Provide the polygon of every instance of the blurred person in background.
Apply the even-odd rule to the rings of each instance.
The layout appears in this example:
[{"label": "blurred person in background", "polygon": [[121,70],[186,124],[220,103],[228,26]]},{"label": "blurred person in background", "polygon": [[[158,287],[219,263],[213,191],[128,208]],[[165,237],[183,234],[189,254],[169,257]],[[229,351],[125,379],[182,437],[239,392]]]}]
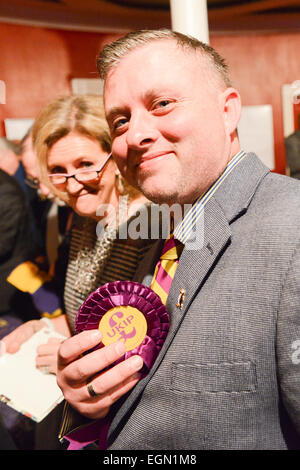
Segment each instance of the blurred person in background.
[{"label": "blurred person in background", "polygon": [[[34,247],[32,243],[32,234],[29,216],[28,202],[21,187],[14,177],[4,171],[0,170],[0,289],[0,340],[28,320],[39,318],[39,313],[35,308],[31,298],[28,294],[19,290],[7,281],[7,277],[12,270],[25,261],[32,258],[35,254]],[[25,449],[31,436],[30,432],[31,428],[29,419],[24,417],[0,401],[0,412],[6,431],[5,445],[8,445],[8,440],[13,440],[17,444],[19,435],[23,434],[21,439]]]},{"label": "blurred person in background", "polygon": [[[40,182],[38,175],[37,157],[32,145],[32,136],[30,128],[19,144],[13,142],[4,137],[0,139],[0,167],[0,192],[1,202],[0,213],[1,217],[0,228],[0,295],[1,299],[0,312],[0,340],[26,322],[32,320],[38,320],[42,315],[46,316],[61,313],[61,309],[66,263],[53,263],[53,254],[59,249],[61,253],[67,248],[67,244],[61,234],[65,233],[66,222],[70,209],[64,204],[58,206],[48,188]],[[21,449],[31,449],[34,445],[34,426],[31,420],[4,404],[0,402],[0,414],[2,418],[3,424],[17,447]],[[39,275],[41,282],[40,288],[32,292],[32,278],[36,280]],[[19,272],[16,280],[12,273]],[[61,225],[54,231],[59,221]],[[55,279],[53,277],[55,267]]]},{"label": "blurred person in background", "polygon": [[[66,222],[70,209],[64,204],[59,206],[48,188],[40,182],[38,175],[37,157],[32,145],[31,128],[27,133],[19,143],[13,142],[4,137],[0,139],[0,177],[1,216],[0,229],[0,340],[25,322],[38,319],[43,315],[47,316],[57,312],[61,313],[62,298],[66,263],[55,263],[55,270],[55,281],[48,273],[53,272],[54,268],[51,264],[52,258],[48,255],[58,250],[63,253],[67,245],[61,234],[60,240],[56,239],[56,235],[65,233]],[[20,449],[32,449],[34,445],[35,427],[31,420],[4,404],[0,402],[0,415],[8,437],[5,441],[7,446],[9,437],[13,441],[14,445]],[[39,275],[41,279],[41,285],[37,292],[32,292],[31,281],[34,275],[35,281]],[[11,276],[16,270],[20,273],[16,282],[11,282]],[[53,226],[59,221],[58,234],[53,234]]]},{"label": "blurred person in background", "polygon": [[26,306],[23,302],[23,298],[13,286],[6,281],[7,275],[20,263],[31,258],[36,254],[35,249],[32,243],[32,233],[29,221],[29,215],[28,204],[22,189],[16,180],[10,175],[4,171],[0,170],[0,198],[1,202],[0,209],[0,290],[1,296],[0,315],[13,315],[19,318],[26,317]]},{"label": "blurred person in background", "polygon": [[[0,327],[0,337],[7,334],[10,330],[22,322],[22,320],[36,317],[37,313],[28,296],[25,296],[6,280],[10,272],[19,264],[26,260],[31,259],[39,254],[39,248],[33,241],[33,225],[31,224],[32,216],[29,200],[25,197],[27,187],[25,183],[25,171],[19,157],[20,151],[20,146],[4,137],[0,139],[0,189],[1,205],[0,212],[1,216],[0,231],[0,285],[1,299],[0,312],[2,316]],[[9,320],[4,318],[4,315],[9,315]]]},{"label": "blurred person in background", "polygon": [[29,203],[31,214],[31,221],[34,239],[40,255],[46,256],[47,218],[52,205],[51,197],[49,189],[39,181],[38,170],[37,157],[32,145],[32,129],[31,127],[22,139],[19,146],[18,153],[20,163],[18,171],[23,179],[26,188],[25,190]]},{"label": "blurred person in background", "polygon": [[36,254],[46,256],[47,217],[52,205],[50,192],[48,188],[39,181],[38,174],[37,158],[32,145],[31,127],[19,143],[10,140],[5,137],[0,138],[0,168],[15,178],[23,190],[28,201],[29,218],[33,237],[32,243],[36,245]]}]

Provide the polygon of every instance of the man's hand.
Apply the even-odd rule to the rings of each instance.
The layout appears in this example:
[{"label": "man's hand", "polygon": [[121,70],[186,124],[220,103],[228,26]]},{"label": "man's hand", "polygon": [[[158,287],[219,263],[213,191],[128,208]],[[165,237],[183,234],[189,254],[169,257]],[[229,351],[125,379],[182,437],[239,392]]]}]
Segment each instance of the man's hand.
[{"label": "man's hand", "polygon": [[[74,408],[83,415],[91,419],[97,419],[102,418],[107,415],[112,404],[125,394],[137,383],[140,378],[140,374],[136,373],[143,367],[143,361],[141,357],[137,355],[121,362],[108,370],[104,370],[125,354],[125,347],[124,342],[117,342],[96,350],[84,355],[83,354],[100,343],[102,336],[99,330],[91,330],[83,332],[68,339],[61,344],[58,355],[58,359],[57,382],[63,393],[65,398],[70,404]],[[90,381],[97,396],[92,397],[89,392],[87,386]]]}]

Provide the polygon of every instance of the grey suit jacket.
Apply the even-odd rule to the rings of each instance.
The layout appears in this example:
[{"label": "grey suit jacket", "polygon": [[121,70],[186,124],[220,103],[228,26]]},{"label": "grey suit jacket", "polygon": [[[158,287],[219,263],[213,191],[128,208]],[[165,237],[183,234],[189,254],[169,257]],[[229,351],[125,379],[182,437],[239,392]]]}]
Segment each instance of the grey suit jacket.
[{"label": "grey suit jacket", "polygon": [[[230,174],[204,208],[204,246],[197,251],[184,248],[166,305],[171,318],[170,330],[162,350],[148,376],[139,382],[118,410],[110,428],[109,449],[275,449],[300,448],[300,182],[287,177],[272,174],[254,154],[248,154]],[[136,275],[136,280],[149,284],[162,246],[156,244],[146,257]],[[180,288],[184,288],[186,293],[182,310],[176,307]]]}]

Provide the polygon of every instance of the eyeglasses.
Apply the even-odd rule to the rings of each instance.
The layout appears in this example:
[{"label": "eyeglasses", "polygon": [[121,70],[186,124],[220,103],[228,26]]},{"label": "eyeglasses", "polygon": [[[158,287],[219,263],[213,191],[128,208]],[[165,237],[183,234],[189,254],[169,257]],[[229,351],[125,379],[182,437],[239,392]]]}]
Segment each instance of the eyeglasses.
[{"label": "eyeglasses", "polygon": [[25,183],[30,187],[34,189],[39,189],[40,186],[40,182],[38,178],[32,178],[28,176],[26,176],[25,179]]},{"label": "eyeglasses", "polygon": [[71,175],[59,173],[48,174],[48,176],[50,180],[53,185],[61,185],[66,183],[70,178],[74,178],[77,182],[82,183],[88,183],[99,178],[100,173],[108,162],[112,155],[111,153],[110,153],[107,158],[102,165],[99,170],[85,170],[77,172]]}]

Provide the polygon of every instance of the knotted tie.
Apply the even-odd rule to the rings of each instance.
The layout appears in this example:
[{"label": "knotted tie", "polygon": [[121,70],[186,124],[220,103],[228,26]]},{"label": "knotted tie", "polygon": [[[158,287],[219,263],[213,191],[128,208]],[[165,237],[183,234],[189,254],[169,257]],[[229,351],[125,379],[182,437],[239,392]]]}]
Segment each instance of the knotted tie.
[{"label": "knotted tie", "polygon": [[179,258],[183,249],[183,244],[174,238],[173,232],[166,240],[163,247],[162,253],[158,262],[155,269],[151,285],[150,287],[159,295],[163,303],[166,304],[171,285],[178,265]]}]

